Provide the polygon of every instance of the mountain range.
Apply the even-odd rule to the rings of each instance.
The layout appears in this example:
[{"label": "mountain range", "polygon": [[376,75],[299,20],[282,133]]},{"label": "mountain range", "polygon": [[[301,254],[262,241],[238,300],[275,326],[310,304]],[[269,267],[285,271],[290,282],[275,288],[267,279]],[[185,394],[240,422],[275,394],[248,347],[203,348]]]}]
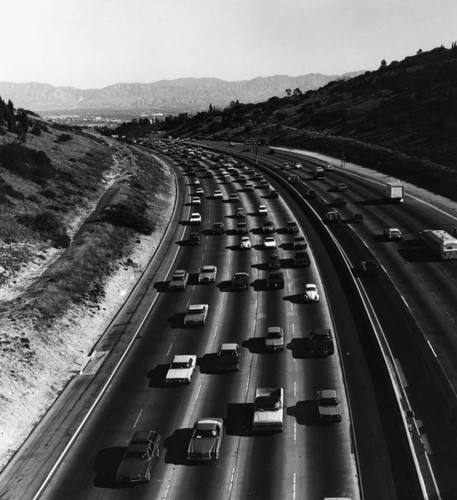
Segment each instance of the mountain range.
[{"label": "mountain range", "polygon": [[302,93],[319,88],[332,81],[351,78],[364,72],[360,71],[338,75],[326,75],[314,73],[294,77],[285,75],[262,77],[241,81],[227,81],[215,78],[183,78],[172,80],[162,80],[151,83],[118,83],[98,89],[81,89],[62,86],[56,87],[46,83],[20,83],[0,82],[0,96],[4,101],[11,100],[15,107],[20,107],[35,111],[63,110],[118,109],[134,111],[148,109],[157,112],[171,113],[182,112],[194,112],[208,109],[210,104],[214,107],[224,107],[235,101],[246,103],[255,103],[267,100],[273,96],[283,97],[288,89],[294,90],[298,88]]}]

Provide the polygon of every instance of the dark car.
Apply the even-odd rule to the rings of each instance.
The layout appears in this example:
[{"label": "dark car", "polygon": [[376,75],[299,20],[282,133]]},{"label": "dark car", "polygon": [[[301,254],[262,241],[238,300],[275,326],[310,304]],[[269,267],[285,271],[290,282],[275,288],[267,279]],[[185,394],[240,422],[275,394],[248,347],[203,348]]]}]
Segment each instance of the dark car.
[{"label": "dark car", "polygon": [[284,273],[281,271],[271,271],[267,273],[266,282],[266,288],[271,289],[280,289],[284,288]]},{"label": "dark car", "polygon": [[273,254],[269,256],[267,263],[267,268],[270,269],[280,269],[281,265],[279,256],[277,254]]},{"label": "dark car", "polygon": [[201,240],[200,234],[195,232],[191,232],[189,235],[189,241],[188,239],[189,244],[198,245],[200,242],[200,238]]},{"label": "dark car", "polygon": [[261,227],[263,233],[274,233],[276,230],[275,224],[271,221],[270,220],[263,222]]},{"label": "dark car", "polygon": [[235,343],[223,343],[221,346],[217,355],[216,366],[217,371],[221,372],[228,371],[235,371],[239,370],[240,358],[241,354],[239,345]]},{"label": "dark car", "polygon": [[356,223],[362,223],[364,220],[364,218],[362,214],[358,213],[354,213],[352,216],[352,221]]},{"label": "dark car", "polygon": [[294,266],[299,267],[306,267],[310,265],[310,258],[307,251],[298,251],[294,253],[293,258],[293,262]]},{"label": "dark car", "polygon": [[365,261],[361,261],[360,265],[362,273],[362,274],[367,275],[377,275],[379,274],[381,270],[380,266],[378,262],[374,260],[363,260]]},{"label": "dark car", "polygon": [[345,207],[347,203],[345,199],[340,197],[338,198],[336,198],[333,203],[333,206],[341,207]]},{"label": "dark car", "polygon": [[294,221],[290,221],[286,223],[286,228],[285,228],[287,233],[297,233],[299,232],[299,228],[297,223]]},{"label": "dark car", "polygon": [[317,329],[311,330],[310,335],[310,351],[311,355],[324,357],[330,355],[334,354],[334,347],[332,334],[330,329],[326,328],[321,328]]},{"label": "dark car", "polygon": [[249,287],[249,279],[250,279],[248,274],[243,272],[239,272],[234,274],[231,281],[233,290],[247,290]]},{"label": "dark car", "polygon": [[241,222],[237,224],[235,230],[236,234],[248,234],[249,230],[246,222]]},{"label": "dark car", "polygon": [[135,433],[127,449],[117,470],[115,478],[118,482],[130,483],[145,482],[150,481],[151,470],[155,460],[159,456],[160,448],[160,435],[156,432],[152,430],[140,431]]}]

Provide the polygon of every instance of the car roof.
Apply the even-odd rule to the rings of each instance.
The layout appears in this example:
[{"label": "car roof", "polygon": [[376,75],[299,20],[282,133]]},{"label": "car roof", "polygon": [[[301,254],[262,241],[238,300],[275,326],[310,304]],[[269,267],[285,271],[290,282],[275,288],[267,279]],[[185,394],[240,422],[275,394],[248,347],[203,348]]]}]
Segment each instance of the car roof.
[{"label": "car roof", "polygon": [[235,350],[239,349],[239,345],[236,343],[224,343],[222,344],[221,345],[220,350]]},{"label": "car roof", "polygon": [[187,362],[191,359],[196,359],[196,355],[190,354],[186,354],[184,355],[175,355],[173,359],[173,362],[180,362],[185,363]]},{"label": "car roof", "polygon": [[337,398],[337,391],[332,389],[324,389],[326,390],[322,390],[318,391],[319,396],[322,398]]},{"label": "car roof", "polygon": [[282,328],[279,326],[270,326],[272,327],[268,327],[267,330],[268,333],[278,333],[282,331]]}]

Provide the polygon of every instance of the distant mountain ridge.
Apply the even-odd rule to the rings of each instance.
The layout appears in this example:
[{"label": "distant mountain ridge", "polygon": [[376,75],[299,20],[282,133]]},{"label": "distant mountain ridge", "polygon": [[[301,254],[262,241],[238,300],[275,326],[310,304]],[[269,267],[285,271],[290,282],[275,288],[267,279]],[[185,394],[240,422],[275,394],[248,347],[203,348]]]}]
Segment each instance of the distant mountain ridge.
[{"label": "distant mountain ridge", "polygon": [[242,81],[227,81],[216,78],[183,78],[172,80],[162,80],[151,83],[120,83],[97,89],[80,89],[72,87],[55,87],[49,84],[33,82],[29,83],[20,83],[0,82],[0,96],[6,101],[10,99],[16,107],[22,107],[33,111],[106,109],[114,108],[135,110],[145,108],[167,112],[194,112],[208,109],[209,105],[225,107],[232,101],[239,101],[245,103],[255,103],[267,100],[273,96],[284,97],[286,89],[300,89],[303,93],[319,88],[334,80],[351,78],[364,72],[360,71],[341,75],[324,75],[315,73],[294,77],[283,75],[256,78]]}]

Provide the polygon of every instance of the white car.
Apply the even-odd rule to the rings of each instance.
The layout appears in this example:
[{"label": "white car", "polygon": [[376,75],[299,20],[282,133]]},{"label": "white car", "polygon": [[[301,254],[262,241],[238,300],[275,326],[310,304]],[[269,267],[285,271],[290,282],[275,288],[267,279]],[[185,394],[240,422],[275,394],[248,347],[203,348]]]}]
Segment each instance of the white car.
[{"label": "white car", "polygon": [[193,184],[196,185],[200,185],[200,180],[198,178],[194,178],[193,180]]},{"label": "white car", "polygon": [[201,222],[201,215],[198,213],[191,213],[189,221],[190,224],[200,224]]},{"label": "white car", "polygon": [[258,210],[258,214],[263,216],[264,215],[268,215],[268,211],[266,206],[264,205],[260,205]]},{"label": "white car", "polygon": [[195,197],[192,197],[192,205],[201,205],[201,198],[197,196],[193,196]]},{"label": "white car", "polygon": [[196,194],[199,195],[203,195],[204,193],[204,191],[202,187],[198,187],[196,190]]},{"label": "white car", "polygon": [[251,249],[252,246],[250,238],[247,236],[242,236],[240,242],[240,248],[243,249]]},{"label": "white car", "polygon": [[214,199],[222,199],[223,197],[222,191],[220,190],[215,190],[213,196]]},{"label": "white car", "polygon": [[319,295],[318,290],[316,285],[311,283],[309,283],[305,285],[305,287],[304,300],[308,302],[315,302],[319,301]]},{"label": "white car", "polygon": [[390,240],[398,240],[402,239],[402,235],[403,236],[401,232],[398,228],[385,228],[384,230],[384,234],[387,239]]},{"label": "white car", "polygon": [[295,168],[298,169],[302,169],[303,167],[302,163],[295,163]]},{"label": "white car", "polygon": [[198,282],[201,283],[215,282],[216,281],[217,271],[217,267],[212,265],[205,265],[200,267],[198,277]]},{"label": "white car", "polygon": [[329,171],[333,171],[334,169],[334,165],[330,164],[329,163],[326,167],[326,170]]},{"label": "white car", "polygon": [[180,383],[190,383],[192,375],[195,369],[197,360],[197,356],[192,354],[193,355],[175,355],[173,361],[170,366],[166,375],[166,379],[165,380],[167,384]]},{"label": "white car", "polygon": [[264,247],[267,249],[276,248],[277,246],[275,238],[272,236],[268,236],[264,238]]}]

